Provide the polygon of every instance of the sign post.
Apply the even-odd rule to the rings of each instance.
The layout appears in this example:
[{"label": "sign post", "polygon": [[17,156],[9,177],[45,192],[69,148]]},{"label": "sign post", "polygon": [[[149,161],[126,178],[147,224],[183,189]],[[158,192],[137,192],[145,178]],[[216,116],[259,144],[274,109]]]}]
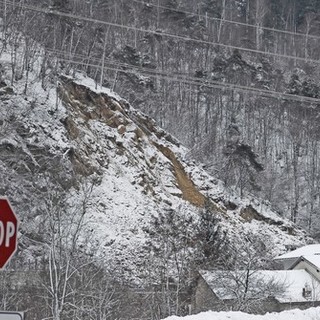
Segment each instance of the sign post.
[{"label": "sign post", "polygon": [[7,198],[0,198],[0,269],[3,269],[17,249],[17,238],[18,224],[18,220]]},{"label": "sign post", "polygon": [[14,312],[4,311],[0,311],[0,320],[23,320],[24,318],[23,313],[21,312]]},{"label": "sign post", "polygon": [[[18,220],[12,208],[8,199],[0,197],[0,269],[3,269],[17,249],[17,240],[18,224]],[[0,311],[0,320],[23,320],[24,316],[22,312],[4,311]]]}]

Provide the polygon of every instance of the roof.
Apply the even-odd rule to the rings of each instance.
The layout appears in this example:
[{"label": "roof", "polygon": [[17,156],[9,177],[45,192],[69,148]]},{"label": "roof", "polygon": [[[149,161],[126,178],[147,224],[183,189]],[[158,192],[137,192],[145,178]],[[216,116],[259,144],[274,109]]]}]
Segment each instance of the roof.
[{"label": "roof", "polygon": [[306,261],[310,265],[315,268],[315,269],[320,270],[320,255],[307,255],[299,257],[289,269],[292,269],[302,261]]},{"label": "roof", "polygon": [[302,256],[320,255],[320,244],[311,244],[286,253],[275,258],[276,260],[289,259],[294,258],[298,258]]},{"label": "roof", "polygon": [[[261,270],[255,271],[251,270],[249,278],[249,289],[246,296],[251,295],[252,299],[259,298],[266,298],[273,297],[281,303],[320,301],[320,283],[305,270]],[[241,291],[244,291],[244,286],[241,285],[245,283],[246,275],[248,271],[244,270],[240,271],[200,271],[201,276],[220,300],[226,300],[235,299],[241,295]],[[312,293],[311,297],[307,299],[302,295],[302,290],[307,286],[312,289]]]},{"label": "roof", "polygon": [[315,266],[315,267],[320,269],[320,255],[306,255],[308,256],[303,256],[304,259],[307,260]]}]

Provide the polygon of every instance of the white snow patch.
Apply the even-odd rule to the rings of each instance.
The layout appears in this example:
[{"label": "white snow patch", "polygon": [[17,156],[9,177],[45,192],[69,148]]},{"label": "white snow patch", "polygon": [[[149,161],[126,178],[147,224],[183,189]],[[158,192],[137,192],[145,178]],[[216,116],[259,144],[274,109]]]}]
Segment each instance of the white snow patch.
[{"label": "white snow patch", "polygon": [[185,317],[171,316],[164,320],[286,320],[290,319],[295,320],[312,320],[319,319],[320,315],[320,308],[311,308],[306,310],[300,310],[296,309],[280,312],[282,313],[268,313],[264,315],[259,315],[249,314],[241,312],[212,312],[214,311],[203,312],[198,314],[186,316]]},{"label": "white snow patch", "polygon": [[125,99],[122,98],[116,93],[110,89],[99,85],[93,79],[86,76],[81,73],[76,73],[75,78],[70,76],[64,76],[66,77],[78,84],[84,86],[88,88],[92,91],[99,94],[99,93],[103,93],[114,99],[120,101]]}]

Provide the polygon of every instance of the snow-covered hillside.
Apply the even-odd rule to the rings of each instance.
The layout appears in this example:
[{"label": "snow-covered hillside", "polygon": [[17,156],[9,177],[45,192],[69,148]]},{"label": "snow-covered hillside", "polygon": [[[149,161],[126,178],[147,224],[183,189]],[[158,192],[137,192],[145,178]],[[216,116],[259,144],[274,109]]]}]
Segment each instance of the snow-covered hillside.
[{"label": "snow-covered hillside", "polygon": [[87,169],[101,174],[101,184],[95,189],[91,216],[95,224],[99,224],[100,235],[109,241],[127,246],[134,240],[142,239],[141,227],[148,222],[148,216],[169,206],[176,209],[182,206],[191,214],[203,206],[207,199],[216,207],[216,212],[224,221],[230,235],[235,237],[254,232],[274,243],[275,254],[283,252],[286,246],[293,246],[301,244],[306,240],[305,234],[287,221],[282,219],[264,203],[252,198],[241,199],[224,189],[221,182],[209,175],[197,164],[187,158],[187,150],[172,137],[160,128],[150,119],[133,108],[125,101],[103,89],[97,90],[94,83],[84,78],[74,81],[69,78],[62,78],[60,93],[63,105],[67,107],[68,115],[65,122],[68,133],[68,140],[79,160]]},{"label": "snow-covered hillside", "polygon": [[11,87],[9,82],[10,66],[10,56],[2,55],[3,76],[1,102],[7,112],[1,113],[1,133],[0,144],[2,152],[0,158],[2,176],[1,195],[8,196],[16,208],[21,220],[21,238],[24,248],[23,252],[30,259],[34,259],[29,240],[37,238],[36,234],[41,232],[41,200],[44,196],[34,190],[46,190],[45,171],[57,171],[58,180],[70,194],[77,194],[79,189],[69,176],[73,172],[82,177],[82,184],[94,179],[95,183],[87,203],[86,220],[86,232],[91,233],[90,240],[94,247],[98,249],[98,255],[105,261],[115,260],[134,275],[135,262],[145,258],[145,253],[142,248],[145,242],[144,228],[148,226],[151,217],[171,208],[178,214],[194,216],[207,202],[213,208],[231,242],[235,242],[249,235],[262,239],[273,251],[274,256],[284,252],[287,247],[298,246],[310,241],[304,232],[295,228],[292,223],[281,218],[272,210],[268,204],[257,200],[252,197],[240,198],[223,187],[222,183],[210,175],[198,164],[188,158],[188,151],[173,137],[157,126],[153,120],[139,112],[118,96],[105,88],[97,88],[96,84],[90,79],[78,74],[75,79],[68,76],[60,76],[57,89],[43,88],[36,72],[41,67],[34,67],[34,72],[30,74],[27,90],[25,80],[18,81]]},{"label": "snow-covered hillside", "polygon": [[[0,58],[2,77],[0,84],[0,102],[3,110],[0,114],[0,196],[8,196],[20,220],[19,250],[14,258],[24,266],[35,263],[40,268],[51,268],[51,272],[70,272],[75,275],[73,271],[55,267],[61,262],[60,255],[65,254],[62,262],[73,260],[75,271],[83,267],[81,260],[84,256],[110,273],[113,281],[121,282],[121,307],[125,316],[133,314],[128,300],[132,301],[135,314],[143,312],[135,306],[149,304],[148,290],[152,290],[153,301],[148,312],[155,310],[160,314],[184,313],[191,298],[191,292],[185,293],[193,280],[193,271],[205,263],[206,254],[202,253],[201,259],[197,256],[198,242],[205,241],[200,236],[187,238],[186,234],[198,232],[200,217],[203,211],[207,210],[219,226],[218,243],[224,241],[237,253],[241,252],[241,246],[245,243],[253,247],[257,243],[261,244],[258,248],[272,256],[276,256],[290,248],[300,246],[312,241],[305,232],[297,228],[290,222],[277,215],[268,203],[260,201],[249,195],[241,198],[223,186],[222,182],[207,173],[202,165],[189,158],[189,151],[150,118],[138,111],[126,101],[106,88],[98,88],[94,81],[77,73],[73,76],[57,75],[50,80],[50,69],[45,84],[39,74],[42,64],[41,55],[35,59],[27,79],[25,74],[11,82],[11,55],[4,52]],[[177,225],[162,226],[154,223],[156,217],[166,216],[169,212]],[[169,280],[176,284],[186,296],[181,298],[169,288]],[[63,282],[58,281],[58,289],[52,286],[52,280],[48,287],[64,294]],[[228,253],[223,250],[210,256],[213,262]],[[83,287],[87,285],[85,269],[78,279]],[[142,291],[147,296],[142,296],[140,291],[131,295],[129,283]],[[192,220],[198,220],[197,225],[182,224]],[[124,288],[128,291],[129,299],[122,296]],[[211,219],[208,231],[215,233]],[[70,287],[73,293],[82,293]],[[74,262],[79,258],[80,267]],[[103,287],[101,293],[109,291]],[[176,306],[170,305],[170,298]]]}]

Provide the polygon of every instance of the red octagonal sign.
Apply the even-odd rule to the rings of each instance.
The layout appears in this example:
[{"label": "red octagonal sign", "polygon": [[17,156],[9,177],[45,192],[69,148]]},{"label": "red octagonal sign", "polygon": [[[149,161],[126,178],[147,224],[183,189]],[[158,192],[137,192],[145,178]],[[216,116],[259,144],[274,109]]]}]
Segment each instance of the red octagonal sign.
[{"label": "red octagonal sign", "polygon": [[18,220],[10,204],[8,199],[4,198],[0,198],[0,268],[3,268],[9,261],[12,256],[15,252],[17,248],[17,240]]}]

